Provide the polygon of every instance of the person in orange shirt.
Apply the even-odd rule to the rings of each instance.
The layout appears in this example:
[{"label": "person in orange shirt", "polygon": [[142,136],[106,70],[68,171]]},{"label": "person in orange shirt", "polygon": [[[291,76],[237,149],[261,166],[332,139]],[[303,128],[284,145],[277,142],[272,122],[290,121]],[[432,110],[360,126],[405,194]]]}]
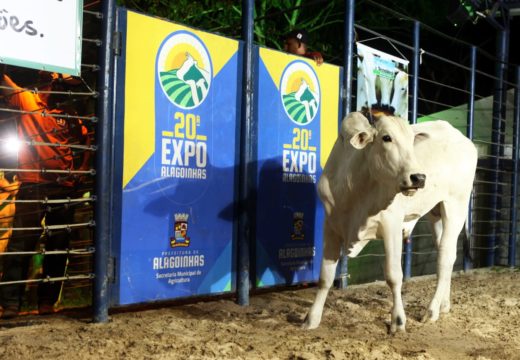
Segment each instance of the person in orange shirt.
[{"label": "person in orange shirt", "polygon": [[[0,253],[7,251],[7,246],[12,235],[12,230],[16,206],[13,200],[15,200],[20,184],[20,183],[15,175],[12,182],[5,177],[4,171],[0,171],[0,230]],[[3,272],[3,259],[0,257],[0,279]]]},{"label": "person in orange shirt", "polygon": [[[9,242],[8,252],[34,251],[41,238],[43,240],[45,251],[68,249],[70,232],[66,225],[73,223],[73,208],[67,204],[43,204],[44,199],[65,199],[76,195],[75,188],[76,182],[74,176],[66,173],[53,173],[52,170],[72,170],[76,167],[75,154],[69,145],[87,142],[85,130],[79,119],[69,117],[70,113],[57,108],[67,95],[53,91],[63,90],[67,81],[78,81],[71,77],[41,71],[39,75],[40,86],[37,93],[21,88],[7,74],[0,74],[1,91],[5,100],[11,107],[20,111],[17,121],[17,128],[19,141],[17,178],[21,183],[17,199],[33,201],[17,203],[14,228],[24,228],[28,230],[15,232]],[[15,317],[19,312],[26,284],[0,285],[0,304],[3,309],[2,318]],[[30,256],[18,255],[5,256],[2,282],[25,280],[28,275]],[[58,298],[62,282],[41,282],[38,287],[38,304],[40,314],[53,312],[53,307]],[[43,263],[43,277],[63,277],[67,259],[65,255],[45,255]],[[44,226],[65,225],[60,229],[44,232]]]},{"label": "person in orange shirt", "polygon": [[324,61],[322,54],[319,52],[313,52],[309,51],[308,46],[308,34],[305,30],[297,29],[290,32],[285,36],[284,43],[284,50],[289,53],[306,57],[315,60],[317,65],[321,65]]}]

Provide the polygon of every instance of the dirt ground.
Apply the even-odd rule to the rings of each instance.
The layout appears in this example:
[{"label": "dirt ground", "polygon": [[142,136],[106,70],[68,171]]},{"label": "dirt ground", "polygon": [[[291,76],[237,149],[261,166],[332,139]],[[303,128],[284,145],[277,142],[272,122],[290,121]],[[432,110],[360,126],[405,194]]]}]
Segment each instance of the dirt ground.
[{"label": "dirt ground", "polygon": [[230,298],[180,305],[170,305],[152,309],[113,312],[107,324],[92,324],[89,312],[69,311],[47,316],[22,316],[15,319],[0,321],[0,359],[295,359],[480,359],[520,359],[520,271],[502,269],[472,271],[465,274],[454,274],[452,290],[452,311],[435,323],[423,323],[419,321],[433,293],[435,280],[432,276],[415,278],[405,284],[403,292],[408,319],[406,333],[388,334],[389,313],[391,306],[389,290],[383,282],[351,286],[346,290],[333,290],[328,298],[322,323],[318,329],[310,331],[300,330],[300,324],[313,300],[316,289],[312,287],[252,295],[248,307],[240,307]]}]

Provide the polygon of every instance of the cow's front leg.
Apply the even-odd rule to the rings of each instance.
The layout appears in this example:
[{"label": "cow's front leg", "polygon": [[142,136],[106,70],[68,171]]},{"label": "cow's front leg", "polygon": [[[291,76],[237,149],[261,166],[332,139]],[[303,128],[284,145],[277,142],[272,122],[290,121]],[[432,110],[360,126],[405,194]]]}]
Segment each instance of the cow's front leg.
[{"label": "cow's front leg", "polygon": [[329,290],[333,283],[335,277],[337,265],[340,253],[341,241],[340,237],[335,234],[326,224],[324,229],[323,254],[320,277],[318,284],[318,288],[314,302],[305,319],[302,328],[307,329],[314,329],[318,327],[321,321],[324,306]]},{"label": "cow's front leg", "polygon": [[[450,298],[450,283],[449,281],[444,291],[444,295],[441,299],[439,310],[438,312],[436,303],[430,305],[429,309],[423,317],[423,322],[428,321],[434,321],[438,319],[439,313],[445,313],[449,312],[451,307]],[[440,215],[440,205],[438,205],[426,216],[430,222],[433,236],[434,237],[437,250],[441,249],[441,240],[443,232],[443,226],[442,219]]]},{"label": "cow's front leg", "polygon": [[390,332],[394,334],[397,330],[401,331],[405,331],[406,317],[403,305],[401,292],[402,288],[403,274],[401,263],[402,247],[402,237],[400,228],[395,225],[400,222],[388,218],[388,221],[384,221],[383,229],[382,233],[384,241],[385,251],[385,275],[386,281],[391,290],[393,298],[393,305],[391,313],[391,319]]}]

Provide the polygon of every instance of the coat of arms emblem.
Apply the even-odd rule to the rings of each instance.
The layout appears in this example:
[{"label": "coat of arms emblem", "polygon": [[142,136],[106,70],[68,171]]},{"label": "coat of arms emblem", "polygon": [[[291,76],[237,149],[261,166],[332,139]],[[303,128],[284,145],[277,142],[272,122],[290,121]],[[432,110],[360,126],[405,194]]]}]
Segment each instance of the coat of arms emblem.
[{"label": "coat of arms emblem", "polygon": [[174,227],[174,236],[170,238],[170,245],[172,248],[179,247],[188,247],[190,243],[190,239],[188,236],[188,219],[189,215],[185,213],[178,213],[174,215],[175,220]]},{"label": "coat of arms emblem", "polygon": [[293,215],[293,232],[291,235],[291,239],[294,240],[304,240],[304,213],[302,212],[295,212]]}]

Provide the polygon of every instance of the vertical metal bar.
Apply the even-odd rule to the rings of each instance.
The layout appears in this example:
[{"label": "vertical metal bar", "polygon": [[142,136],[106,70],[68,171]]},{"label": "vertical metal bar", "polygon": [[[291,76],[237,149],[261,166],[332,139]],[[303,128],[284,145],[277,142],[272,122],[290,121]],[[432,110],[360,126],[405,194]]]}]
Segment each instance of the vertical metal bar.
[{"label": "vertical metal bar", "polygon": [[237,283],[237,300],[238,304],[244,306],[249,305],[250,275],[250,247],[252,236],[251,226],[252,220],[252,213],[250,210],[251,205],[247,197],[251,194],[252,176],[251,166],[253,159],[253,142],[252,140],[253,112],[253,28],[254,0],[242,0],[242,36],[244,44],[243,77],[242,75],[243,87],[241,110],[240,141],[240,153],[239,198],[238,240]]},{"label": "vertical metal bar", "polygon": [[[473,141],[474,117],[475,103],[476,65],[476,46],[472,46],[470,56],[470,82],[469,86],[470,94],[468,104],[467,126],[466,130],[466,134],[469,139]],[[471,200],[468,206],[468,213],[466,225],[467,229],[467,239],[463,243],[463,270],[467,271],[471,268],[470,243],[470,238],[472,231],[472,208],[473,203]]]},{"label": "vertical metal bar", "polygon": [[112,40],[114,32],[115,16],[115,0],[104,0],[103,4],[102,37],[102,48],[100,52],[100,72],[98,76],[98,86],[99,96],[97,109],[99,120],[96,130],[97,151],[96,156],[96,186],[95,221],[96,221],[94,266],[95,274],[93,293],[93,322],[108,322],[109,295],[109,280],[108,267],[112,229],[111,222],[112,216],[111,212],[112,206],[113,179],[112,175],[113,161],[113,113],[114,109],[113,94],[113,84],[114,58],[112,50]]},{"label": "vertical metal bar", "polygon": [[[420,22],[415,20],[414,25],[414,39],[413,37],[414,45],[412,67],[413,76],[412,87],[412,98],[410,123],[414,124],[417,123],[418,105],[418,94],[419,70],[421,57],[420,40]],[[413,241],[411,233],[410,235],[406,240],[404,246],[404,280],[410,279],[412,275],[412,243]]]},{"label": "vertical metal bar", "polygon": [[[343,91],[342,113],[342,117],[346,116],[351,111],[352,93],[353,60],[354,30],[355,0],[346,0],[345,3],[346,8],[344,34],[345,39],[344,56],[344,67],[342,83]],[[341,118],[340,123],[341,125]]]},{"label": "vertical metal bar", "polygon": [[513,144],[512,154],[513,164],[513,172],[511,182],[511,197],[510,208],[511,206],[510,221],[509,246],[508,253],[508,265],[515,268],[516,262],[517,217],[518,180],[519,160],[520,118],[520,67],[516,66],[516,87],[514,93],[514,121]]},{"label": "vertical metal bar", "polygon": [[489,220],[491,233],[488,238],[486,260],[486,267],[494,266],[496,254],[495,248],[497,243],[497,215],[501,208],[501,199],[499,195],[502,191],[500,184],[499,170],[500,164],[499,157],[502,151],[502,137],[501,135],[503,118],[504,90],[504,79],[506,62],[507,46],[507,31],[501,29],[497,34],[497,42],[496,55],[497,61],[495,67],[495,77],[493,109],[491,149],[491,169],[493,172],[489,181],[491,182],[490,191],[490,213]]},{"label": "vertical metal bar", "polygon": [[[345,0],[345,20],[344,35],[345,39],[344,54],[344,64],[342,84],[342,112],[338,127],[339,127],[344,116],[345,116],[351,111],[353,62],[354,25],[355,4],[354,0]],[[345,289],[348,285],[348,257],[346,254],[346,249],[342,249],[342,253],[339,260],[340,276],[338,284],[338,289]]]},{"label": "vertical metal bar", "polygon": [[413,124],[417,124],[418,106],[418,94],[419,74],[419,70],[421,58],[420,39],[420,22],[415,20],[414,25],[414,39],[413,37],[414,45],[412,65],[413,79],[412,83],[411,112],[410,122]]}]

